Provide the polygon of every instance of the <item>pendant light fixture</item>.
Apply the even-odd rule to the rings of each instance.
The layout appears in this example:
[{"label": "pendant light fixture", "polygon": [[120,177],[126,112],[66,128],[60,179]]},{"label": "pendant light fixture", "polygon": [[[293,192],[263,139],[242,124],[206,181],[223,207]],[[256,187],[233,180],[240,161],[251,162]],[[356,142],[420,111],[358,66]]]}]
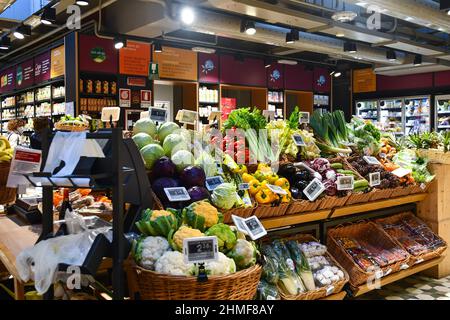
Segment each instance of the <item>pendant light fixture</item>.
[{"label": "pendant light fixture", "polygon": [[289,44],[293,44],[294,42],[299,40],[299,34],[298,30],[295,29],[291,29],[289,33],[286,34],[286,43]]},{"label": "pendant light fixture", "polygon": [[155,42],[154,45],[154,52],[156,53],[160,53],[164,50],[162,50],[162,46],[159,42]]},{"label": "pendant light fixture", "polygon": [[11,41],[9,37],[7,36],[5,36],[0,39],[0,50],[9,50],[11,47]]},{"label": "pendant light fixture", "polygon": [[415,56],[413,64],[414,66],[418,66],[422,65],[422,55],[418,54],[416,55]]},{"label": "pendant light fixture", "polygon": [[41,13],[40,20],[42,24],[49,25],[56,23],[56,9],[54,8],[44,8],[43,12]]},{"label": "pendant light fixture", "polygon": [[81,6],[88,6],[90,4],[89,0],[77,0],[75,3],[76,5]]}]

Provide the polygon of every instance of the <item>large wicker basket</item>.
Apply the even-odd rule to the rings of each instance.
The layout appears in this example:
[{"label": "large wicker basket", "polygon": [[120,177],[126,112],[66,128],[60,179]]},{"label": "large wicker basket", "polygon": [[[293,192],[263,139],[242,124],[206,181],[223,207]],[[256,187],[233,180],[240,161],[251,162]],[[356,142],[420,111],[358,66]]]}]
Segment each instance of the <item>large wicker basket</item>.
[{"label": "large wicker basket", "polygon": [[350,194],[345,195],[347,196],[342,197],[330,196],[326,196],[321,199],[319,203],[318,209],[320,210],[324,210],[341,207],[345,206],[345,205],[348,200],[350,196]]},{"label": "large wicker basket", "polygon": [[347,237],[359,239],[363,239],[387,250],[396,250],[403,251],[404,258],[382,268],[381,267],[382,276],[399,271],[403,265],[407,264],[411,256],[400,246],[395,241],[373,222],[364,221],[357,223],[338,227],[328,230],[327,239],[327,245],[330,252],[335,258],[347,271],[350,277],[349,281],[352,287],[357,287],[368,282],[369,278],[373,278],[376,273],[375,271],[367,271],[358,266],[354,260],[346,250],[338,243],[337,238],[340,237]]},{"label": "large wicker basket", "polygon": [[253,213],[253,214],[259,218],[267,218],[281,216],[285,215],[290,205],[290,203],[281,203],[280,205],[276,206],[267,205],[263,205],[259,204],[255,209]]},{"label": "large wicker basket", "polygon": [[387,199],[391,197],[393,190],[394,189],[381,189],[375,188],[371,193],[372,195],[370,199],[370,201],[374,201]]},{"label": "large wicker basket", "polygon": [[128,280],[131,293],[134,298],[134,293],[138,292],[142,300],[250,300],[254,298],[260,278],[262,270],[261,266],[257,265],[230,275],[222,276],[210,276],[206,282],[198,282],[196,277],[192,276],[175,276],[158,273],[144,269],[134,264],[132,264],[128,270]]},{"label": "large wicker basket", "polygon": [[400,197],[410,195],[414,187],[414,185],[409,185],[411,186],[400,186],[392,190],[391,198]]},{"label": "large wicker basket", "polygon": [[[424,223],[419,219],[411,212],[405,212],[385,218],[382,218],[375,220],[376,224],[381,228],[387,233],[390,234],[391,237],[399,246],[404,247],[401,243],[395,236],[384,228],[389,225],[393,227],[401,222],[404,218],[409,217],[407,218],[413,219],[419,223]],[[442,241],[443,245],[431,251],[422,254],[416,255],[411,254],[410,259],[408,263],[410,266],[429,260],[436,258],[440,256],[444,253],[447,248],[447,243],[443,239],[439,237]]]},{"label": "large wicker basket", "polygon": [[[288,295],[284,294],[281,290],[279,290],[282,300],[317,300],[325,297],[329,295],[334,294],[341,292],[346,283],[349,281],[349,276],[345,269],[339,264],[329,252],[326,253],[326,258],[330,261],[341,270],[343,271],[344,275],[344,279],[333,283],[331,286],[322,287],[312,291],[310,291],[296,295]],[[290,237],[285,237],[282,239],[289,240],[295,240],[300,243],[309,242],[320,242],[311,235],[307,234],[297,234]]]},{"label": "large wicker basket", "polygon": [[10,169],[11,162],[1,162],[0,165],[0,205],[8,205],[14,203],[16,200],[17,193],[17,189],[15,188],[8,188],[6,187]]},{"label": "large wicker basket", "polygon": [[288,208],[286,212],[286,215],[297,214],[307,212],[311,212],[317,210],[318,207],[320,203],[320,201],[316,201],[312,202],[308,200],[293,200]]},{"label": "large wicker basket", "polygon": [[242,218],[248,218],[254,214],[252,213],[256,210],[256,206],[249,208],[234,208],[223,212],[223,219],[224,223],[231,223],[233,222],[232,217],[232,215],[238,216]]}]

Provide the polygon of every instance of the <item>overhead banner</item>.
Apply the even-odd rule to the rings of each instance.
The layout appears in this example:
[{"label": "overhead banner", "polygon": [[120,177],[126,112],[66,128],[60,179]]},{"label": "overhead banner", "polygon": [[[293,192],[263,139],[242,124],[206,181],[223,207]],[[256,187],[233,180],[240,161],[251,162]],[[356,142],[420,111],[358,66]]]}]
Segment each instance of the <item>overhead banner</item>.
[{"label": "overhead banner", "polygon": [[151,52],[151,45],[146,43],[133,41],[127,41],[127,46],[121,49],[119,53],[119,70],[120,74],[144,76],[148,76],[148,70],[150,62]]},{"label": "overhead banner", "polygon": [[55,78],[62,76],[65,74],[65,48],[63,44],[61,47],[55,48],[51,50],[51,70],[50,74],[52,79]]},{"label": "overhead banner", "polygon": [[46,81],[50,79],[50,66],[51,56],[50,52],[47,52],[43,54],[38,56],[34,59],[34,73],[35,83],[38,84],[42,82]]},{"label": "overhead banner", "polygon": [[353,73],[353,93],[357,93],[372,92],[376,91],[376,75],[372,69],[373,68],[365,68],[367,69],[362,69],[354,70]]},{"label": "overhead banner", "polygon": [[158,63],[159,69],[159,77],[169,79],[187,80],[196,81],[197,79],[197,70],[198,72],[197,64],[197,53],[190,50],[181,49],[169,47],[162,47],[163,51],[160,53],[154,53],[154,60]]}]

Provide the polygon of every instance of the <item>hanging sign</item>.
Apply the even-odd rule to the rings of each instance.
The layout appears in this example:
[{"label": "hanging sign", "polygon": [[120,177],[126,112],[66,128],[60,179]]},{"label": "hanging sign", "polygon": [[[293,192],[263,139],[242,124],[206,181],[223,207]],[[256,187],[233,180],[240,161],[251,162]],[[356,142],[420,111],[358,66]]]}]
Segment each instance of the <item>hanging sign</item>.
[{"label": "hanging sign", "polygon": [[154,61],[158,63],[159,75],[162,78],[171,79],[186,80],[197,81],[198,74],[198,68],[197,53],[191,50],[162,46],[162,52],[154,52]]},{"label": "hanging sign", "polygon": [[55,78],[62,76],[65,74],[65,46],[63,45],[59,47],[52,50],[51,51],[51,68],[50,74],[52,79]]},{"label": "hanging sign", "polygon": [[155,80],[159,79],[159,72],[158,63],[150,63],[149,66],[149,79],[151,80]]},{"label": "hanging sign", "polygon": [[123,88],[119,89],[119,106],[123,108],[130,108],[131,106],[131,90],[129,89],[121,89]]},{"label": "hanging sign", "polygon": [[132,41],[128,40],[126,47],[122,48],[119,52],[119,70],[120,74],[131,75],[148,76],[148,66],[150,62],[150,54],[151,48],[150,44],[141,42]]}]

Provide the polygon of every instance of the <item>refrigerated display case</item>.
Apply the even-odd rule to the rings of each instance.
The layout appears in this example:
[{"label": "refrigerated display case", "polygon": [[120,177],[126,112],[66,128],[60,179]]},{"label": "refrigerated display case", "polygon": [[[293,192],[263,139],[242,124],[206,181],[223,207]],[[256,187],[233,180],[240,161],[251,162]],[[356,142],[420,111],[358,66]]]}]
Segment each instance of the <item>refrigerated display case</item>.
[{"label": "refrigerated display case", "polygon": [[435,99],[435,114],[436,131],[450,131],[450,95],[443,95],[441,96],[436,96]]},{"label": "refrigerated display case", "polygon": [[392,98],[380,100],[379,105],[379,112],[380,116],[379,121],[379,126],[382,132],[391,133],[397,136],[402,136],[405,134],[404,121],[404,116],[403,99],[399,98]]},{"label": "refrigerated display case", "polygon": [[373,122],[375,125],[378,121],[378,101],[376,100],[368,100],[364,101],[357,101],[356,104],[356,115],[361,118],[365,120],[369,120]]},{"label": "refrigerated display case", "polygon": [[406,135],[422,132],[430,132],[431,127],[430,96],[425,96],[421,97],[408,97],[404,98],[405,114],[405,129]]}]

